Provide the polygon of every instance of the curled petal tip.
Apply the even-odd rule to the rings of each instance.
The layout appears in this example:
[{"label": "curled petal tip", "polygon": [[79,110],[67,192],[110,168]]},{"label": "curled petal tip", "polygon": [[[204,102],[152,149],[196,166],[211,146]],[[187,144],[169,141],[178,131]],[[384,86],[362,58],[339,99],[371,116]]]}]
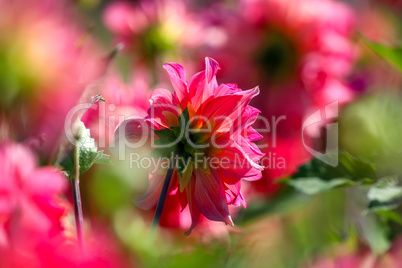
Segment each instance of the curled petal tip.
[{"label": "curled petal tip", "polygon": [[259,86],[257,86],[252,89],[253,93],[253,97],[259,95],[260,91],[260,90]]},{"label": "curled petal tip", "polygon": [[221,68],[220,67],[217,61],[211,58],[207,57],[205,59],[205,67],[206,73],[205,71],[207,82],[210,83],[213,78]]}]

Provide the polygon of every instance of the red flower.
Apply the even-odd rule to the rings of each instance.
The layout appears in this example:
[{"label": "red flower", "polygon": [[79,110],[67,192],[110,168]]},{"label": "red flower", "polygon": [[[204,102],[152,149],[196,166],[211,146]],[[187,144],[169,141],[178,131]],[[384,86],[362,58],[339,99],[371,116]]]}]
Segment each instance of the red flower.
[{"label": "red flower", "polygon": [[[252,141],[262,138],[250,125],[256,120],[259,111],[248,105],[251,99],[260,93],[258,87],[243,92],[234,84],[222,84],[218,86],[215,75],[220,68],[215,60],[206,57],[206,66],[205,70],[194,75],[190,80],[186,82],[184,68],[176,63],[170,63],[163,65],[169,75],[175,91],[174,95],[165,89],[156,89],[151,96],[151,106],[148,112],[147,122],[159,138],[156,151],[167,155],[166,160],[174,154],[178,154],[178,163],[174,170],[168,192],[169,195],[178,195],[182,210],[188,205],[192,218],[192,222],[189,232],[196,226],[201,214],[210,220],[221,221],[233,225],[232,219],[229,214],[228,205],[242,206],[246,207],[246,203],[241,192],[241,179],[253,181],[261,178],[262,167],[256,163],[263,155]],[[167,167],[156,170],[150,175],[150,186],[139,202],[140,207],[147,209],[154,207],[158,200],[166,173]],[[138,132],[125,131],[127,136],[138,135]],[[161,149],[161,145],[168,148]]]}]

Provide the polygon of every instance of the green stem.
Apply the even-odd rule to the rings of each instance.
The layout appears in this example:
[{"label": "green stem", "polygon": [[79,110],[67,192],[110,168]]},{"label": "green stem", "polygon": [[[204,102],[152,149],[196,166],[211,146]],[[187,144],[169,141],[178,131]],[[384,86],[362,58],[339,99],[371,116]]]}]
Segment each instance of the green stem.
[{"label": "green stem", "polygon": [[76,229],[78,242],[81,249],[81,250],[85,250],[84,229],[84,222],[81,198],[79,180],[80,175],[79,154],[79,150],[78,146],[75,146],[74,151],[74,165],[75,165],[73,177],[72,175],[71,180],[72,190],[73,192],[74,210]]},{"label": "green stem", "polygon": [[169,168],[166,174],[163,186],[162,187],[161,193],[159,198],[154,216],[151,227],[151,229],[156,231],[156,230],[159,225],[160,219],[163,209],[167,194],[171,179],[174,169],[176,165],[177,155],[177,153],[175,153],[170,163]]}]

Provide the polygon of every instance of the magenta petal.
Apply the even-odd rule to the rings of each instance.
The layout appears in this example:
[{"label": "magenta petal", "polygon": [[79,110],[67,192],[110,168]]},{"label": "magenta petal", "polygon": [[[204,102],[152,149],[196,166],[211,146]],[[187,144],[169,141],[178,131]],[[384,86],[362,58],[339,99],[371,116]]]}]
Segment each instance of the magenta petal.
[{"label": "magenta petal", "polygon": [[177,105],[177,101],[175,97],[172,93],[167,90],[162,88],[158,88],[153,91],[151,95],[150,100],[153,103],[151,104],[156,104]]},{"label": "magenta petal", "polygon": [[236,93],[237,92],[241,91],[241,89],[239,89],[236,87],[232,87],[232,84],[220,84],[214,91],[214,96],[216,97],[223,96]]},{"label": "magenta petal", "polygon": [[224,176],[229,178],[236,179],[257,180],[261,178],[261,172],[263,167],[257,164],[258,160],[260,160],[264,155],[254,146],[250,147],[250,143],[247,142],[243,137],[239,137],[239,144],[229,139],[227,135],[216,141],[221,150],[218,154],[212,155],[212,157],[225,160],[225,164],[218,171]]},{"label": "magenta petal", "polygon": [[188,90],[192,105],[193,105],[194,109],[198,109],[202,102],[211,96],[211,93],[206,86],[205,79],[205,71],[204,71],[197,73],[189,80],[188,85]]},{"label": "magenta petal", "polygon": [[[189,235],[198,223],[201,214],[199,209],[198,208],[194,199],[195,195],[195,178],[193,177],[190,181],[187,187],[186,191],[189,209],[190,211],[192,223],[188,231],[185,232],[185,235]],[[186,208],[185,207],[184,208],[182,204],[182,209]]]},{"label": "magenta petal", "polygon": [[226,198],[222,182],[220,181],[219,176],[215,176],[211,173],[204,173],[200,170],[196,170],[196,180],[194,200],[200,212],[206,217],[211,220],[218,221],[222,221],[228,224],[233,225],[233,223],[230,217],[227,204],[226,202]]},{"label": "magenta petal", "polygon": [[180,101],[182,101],[187,98],[188,95],[187,90],[187,84],[185,78],[185,72],[183,66],[179,64],[175,63],[168,63],[163,65],[163,68],[167,71],[169,76],[171,80],[171,82],[175,90],[175,93]]},{"label": "magenta petal", "polygon": [[220,120],[220,121],[224,121],[224,119],[235,111],[238,106],[238,104],[242,97],[233,95],[229,95],[227,96],[223,96],[212,99],[210,101],[206,102],[202,105],[198,111],[198,114],[200,114],[204,116],[210,120],[210,121],[214,120],[214,118],[219,116]]},{"label": "magenta petal", "polygon": [[[54,168],[48,167],[44,167],[31,173],[31,177],[27,178],[23,187],[31,194],[36,195],[46,195],[50,196],[58,192],[62,192],[67,186],[65,178],[58,172]],[[34,179],[29,179],[33,177]]]},{"label": "magenta petal", "polygon": [[218,62],[211,58],[207,57],[205,59],[205,74],[207,81],[207,83],[210,83],[212,79],[216,76],[217,73],[220,68]]}]

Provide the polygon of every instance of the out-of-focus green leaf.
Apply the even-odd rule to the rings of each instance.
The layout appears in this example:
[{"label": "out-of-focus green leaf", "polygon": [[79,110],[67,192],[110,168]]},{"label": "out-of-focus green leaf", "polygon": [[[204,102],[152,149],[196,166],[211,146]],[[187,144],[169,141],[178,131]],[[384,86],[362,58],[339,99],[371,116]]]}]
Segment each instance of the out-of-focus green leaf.
[{"label": "out-of-focus green leaf", "polygon": [[402,187],[398,186],[398,180],[395,178],[385,178],[383,179],[382,179],[377,183],[371,187],[368,193],[368,197],[371,201],[388,202],[402,196]]},{"label": "out-of-focus green leaf", "polygon": [[338,119],[339,127],[339,144],[340,150],[348,152],[350,155],[367,161],[375,166],[378,177],[385,177],[397,175],[402,175],[402,171],[400,167],[400,160],[402,156],[402,139],[400,138],[402,131],[402,99],[400,94],[385,92],[381,92],[381,94],[370,94],[344,107]]},{"label": "out-of-focus green leaf", "polygon": [[367,241],[370,247],[374,253],[381,254],[387,251],[391,244],[389,238],[388,239],[389,230],[387,225],[371,215],[366,215],[362,224],[362,228],[363,236]]},{"label": "out-of-focus green leaf", "polygon": [[381,57],[393,66],[400,71],[402,71],[402,47],[389,47],[385,45],[369,41],[367,38],[363,37],[363,39],[367,46],[371,49]]},{"label": "out-of-focus green leaf", "polygon": [[369,184],[373,183],[377,180],[376,169],[372,164],[361,159],[355,158],[344,152],[339,153],[339,163],[335,168],[325,163],[318,159],[314,159],[310,162],[300,167],[297,173],[285,182],[306,194],[314,194],[328,190],[336,187],[348,185]]},{"label": "out-of-focus green leaf", "polygon": [[316,177],[309,177],[305,178],[299,178],[296,180],[292,180],[288,181],[288,184],[294,187],[298,190],[306,194],[316,194],[339,186],[348,185],[352,185],[356,183],[351,180],[345,179],[335,179],[328,181],[326,181]]},{"label": "out-of-focus green leaf", "polygon": [[399,206],[399,199],[402,195],[402,187],[398,186],[398,182],[397,178],[384,178],[371,187],[367,195],[369,200],[368,211],[372,211],[376,212],[387,211],[395,209]]},{"label": "out-of-focus green leaf", "polygon": [[374,212],[379,216],[379,217],[381,221],[387,222],[392,221],[402,225],[402,216],[398,213],[394,211],[386,209],[379,209]]},{"label": "out-of-focus green leaf", "polygon": [[187,127],[187,125],[189,121],[189,114],[187,106],[183,111],[179,118],[179,124],[181,128],[186,127]]}]

